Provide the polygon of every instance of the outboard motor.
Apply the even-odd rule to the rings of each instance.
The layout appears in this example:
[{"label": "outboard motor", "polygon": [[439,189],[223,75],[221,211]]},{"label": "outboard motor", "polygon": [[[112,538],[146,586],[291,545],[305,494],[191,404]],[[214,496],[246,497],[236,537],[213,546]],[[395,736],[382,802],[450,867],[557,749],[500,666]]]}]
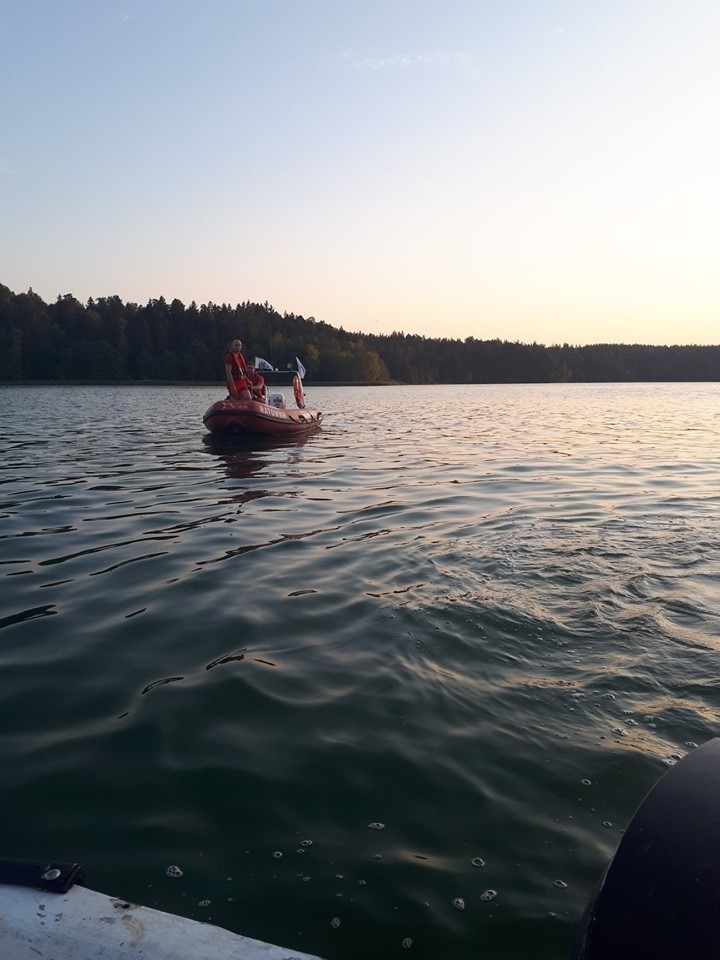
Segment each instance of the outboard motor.
[{"label": "outboard motor", "polygon": [[689,754],[664,774],[639,807],[624,835],[586,911],[573,952],[573,960],[716,960],[720,955],[720,739],[715,738]]},{"label": "outboard motor", "polygon": [[279,409],[284,409],[286,405],[285,400],[284,394],[280,392],[275,392],[270,394],[267,400],[268,404]]}]

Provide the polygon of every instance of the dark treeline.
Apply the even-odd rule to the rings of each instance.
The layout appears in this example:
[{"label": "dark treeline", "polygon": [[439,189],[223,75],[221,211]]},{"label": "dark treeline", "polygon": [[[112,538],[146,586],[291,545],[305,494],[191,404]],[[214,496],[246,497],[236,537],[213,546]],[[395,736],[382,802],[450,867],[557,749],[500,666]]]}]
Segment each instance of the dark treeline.
[{"label": "dark treeline", "polygon": [[350,333],[309,317],[277,312],[267,303],[185,305],[178,300],[155,299],[143,306],[124,302],[117,296],[92,299],[83,305],[69,293],[48,304],[32,291],[16,294],[0,284],[0,381],[223,381],[223,354],[231,338],[240,336],[246,356],[261,356],[282,369],[299,357],[307,369],[307,378],[313,382],[490,383],[515,382],[720,381],[720,346],[659,346],[599,344],[587,346],[526,344],[498,340],[431,338],[401,333],[370,335]]}]

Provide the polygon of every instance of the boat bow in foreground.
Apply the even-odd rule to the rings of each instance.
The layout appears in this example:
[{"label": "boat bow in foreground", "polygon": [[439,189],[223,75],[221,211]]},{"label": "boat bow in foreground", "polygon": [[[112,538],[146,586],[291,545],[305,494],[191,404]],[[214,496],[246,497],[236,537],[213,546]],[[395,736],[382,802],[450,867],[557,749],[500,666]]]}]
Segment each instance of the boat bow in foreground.
[{"label": "boat bow in foreground", "polygon": [[0,883],[0,957],[4,960],[36,960],[43,957],[55,960],[156,960],[320,960],[314,956],[242,936],[218,927],[141,906],[76,885],[61,893]]}]

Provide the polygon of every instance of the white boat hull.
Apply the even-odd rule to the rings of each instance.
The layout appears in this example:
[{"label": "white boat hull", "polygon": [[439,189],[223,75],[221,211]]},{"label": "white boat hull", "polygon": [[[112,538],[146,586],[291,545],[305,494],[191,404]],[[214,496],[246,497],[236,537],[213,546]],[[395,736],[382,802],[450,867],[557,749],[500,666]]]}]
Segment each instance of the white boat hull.
[{"label": "white boat hull", "polygon": [[37,960],[41,957],[57,960],[185,960],[320,960],[313,956],[235,934],[221,928],[123,901],[76,885],[65,894],[51,893],[31,888],[0,884],[0,959],[5,960]]}]

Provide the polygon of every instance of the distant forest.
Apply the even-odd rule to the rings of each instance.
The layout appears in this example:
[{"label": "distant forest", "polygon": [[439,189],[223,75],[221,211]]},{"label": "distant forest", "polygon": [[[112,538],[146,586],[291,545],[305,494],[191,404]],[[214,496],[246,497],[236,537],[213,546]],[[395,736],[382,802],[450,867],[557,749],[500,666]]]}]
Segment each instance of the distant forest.
[{"label": "distant forest", "polygon": [[49,381],[150,381],[223,382],[223,357],[231,338],[240,337],[245,356],[260,356],[282,369],[299,357],[312,383],[473,383],[671,381],[720,381],[720,346],[664,346],[597,344],[588,346],[527,344],[499,340],[431,338],[397,332],[387,335],[351,334],[314,318],[278,312],[267,303],[185,305],[176,298],[169,303],[162,297],[141,305],[123,302],[117,295],[90,300],[84,304],[68,293],[48,304],[32,291],[17,294],[0,284],[0,382]]}]

